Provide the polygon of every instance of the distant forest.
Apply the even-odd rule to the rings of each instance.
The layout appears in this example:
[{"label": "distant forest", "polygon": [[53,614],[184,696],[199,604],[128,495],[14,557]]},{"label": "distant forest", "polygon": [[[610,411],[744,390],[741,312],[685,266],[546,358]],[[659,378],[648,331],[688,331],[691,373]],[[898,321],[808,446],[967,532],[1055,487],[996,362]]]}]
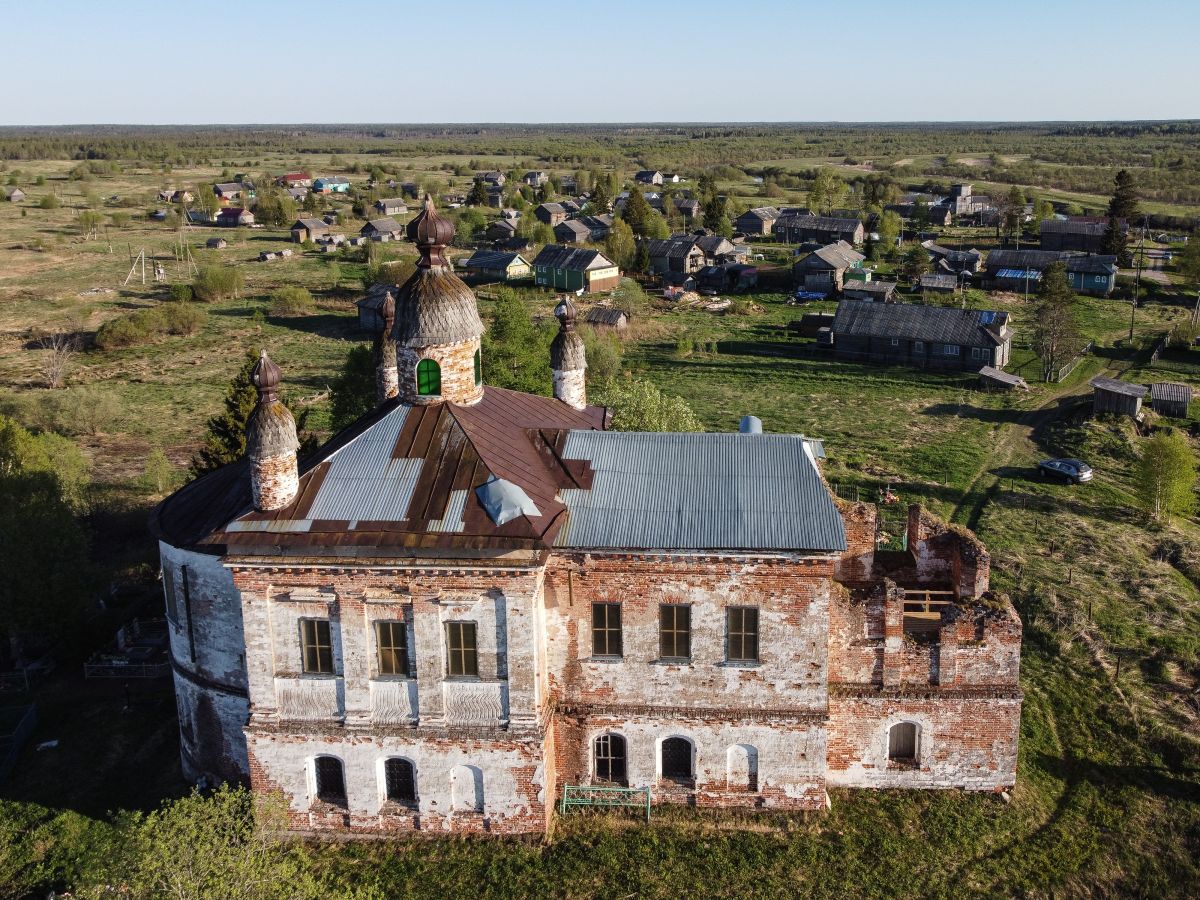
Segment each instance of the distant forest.
[{"label": "distant forest", "polygon": [[734,167],[750,175],[767,174],[809,176],[814,166],[832,162],[908,178],[971,179],[1101,195],[1109,193],[1115,168],[1134,169],[1141,197],[1166,204],[1200,205],[1200,121],[1108,123],[834,124],[425,125],[129,126],[0,127],[0,161],[55,159],[107,161],[146,166],[242,163],[264,153],[399,156],[503,156],[518,164],[579,168],[656,168],[691,175],[718,167]]}]

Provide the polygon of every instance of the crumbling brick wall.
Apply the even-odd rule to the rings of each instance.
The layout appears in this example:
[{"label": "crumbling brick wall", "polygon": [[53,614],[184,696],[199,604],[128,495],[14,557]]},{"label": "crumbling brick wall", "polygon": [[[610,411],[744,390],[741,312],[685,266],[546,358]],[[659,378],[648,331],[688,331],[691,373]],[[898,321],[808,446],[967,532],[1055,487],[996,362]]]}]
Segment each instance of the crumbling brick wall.
[{"label": "crumbling brick wall", "polygon": [[945,583],[951,586],[960,598],[978,598],[989,589],[990,575],[990,554],[974,534],[965,528],[947,523],[915,503],[909,509],[909,546],[915,555],[915,578],[918,583]]}]

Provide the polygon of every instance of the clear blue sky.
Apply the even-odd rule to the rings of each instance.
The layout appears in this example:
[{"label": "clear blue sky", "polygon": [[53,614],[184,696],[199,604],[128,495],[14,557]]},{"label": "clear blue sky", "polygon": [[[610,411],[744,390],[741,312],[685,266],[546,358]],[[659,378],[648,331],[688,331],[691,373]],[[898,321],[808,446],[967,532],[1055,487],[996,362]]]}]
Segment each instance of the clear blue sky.
[{"label": "clear blue sky", "polygon": [[111,123],[152,124],[366,122],[910,121],[1200,118],[1200,1],[1131,3],[1106,0],[1009,0],[1003,3],[860,0],[856,2],[661,0],[589,2],[531,0],[337,3],[302,0],[106,0],[12,0],[5,17],[3,63],[7,84],[0,110],[0,125]]}]

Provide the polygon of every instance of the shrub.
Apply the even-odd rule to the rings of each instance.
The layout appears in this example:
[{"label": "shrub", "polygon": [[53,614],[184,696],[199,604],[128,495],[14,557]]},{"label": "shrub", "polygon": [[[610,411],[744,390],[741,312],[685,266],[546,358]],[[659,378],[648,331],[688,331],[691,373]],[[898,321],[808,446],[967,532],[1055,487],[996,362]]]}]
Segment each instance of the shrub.
[{"label": "shrub", "polygon": [[194,294],[197,299],[207,302],[237,297],[244,282],[241,272],[234,268],[214,265],[201,267],[193,284]]},{"label": "shrub", "polygon": [[122,411],[120,400],[110,391],[94,385],[86,385],[67,389],[59,403],[58,408],[59,428],[70,433],[95,435],[102,432],[119,418]]},{"label": "shrub", "polygon": [[96,346],[103,350],[120,349],[148,342],[165,335],[191,335],[197,332],[203,324],[207,313],[192,304],[174,301],[155,308],[141,309],[103,324],[97,332],[95,339]]},{"label": "shrub", "polygon": [[120,349],[142,343],[149,339],[149,332],[144,321],[136,313],[111,320],[101,325],[96,334],[95,341],[96,346],[103,350]]},{"label": "shrub", "polygon": [[286,286],[275,291],[272,295],[271,314],[275,316],[294,316],[310,314],[313,308],[313,298],[307,289],[296,286]]},{"label": "shrub", "polygon": [[203,309],[190,303],[176,301],[165,304],[160,308],[163,327],[167,334],[189,336],[196,333],[204,324],[207,314]]},{"label": "shrub", "polygon": [[194,292],[192,286],[187,284],[177,283],[171,285],[169,289],[169,293],[171,300],[178,302],[186,302],[191,301],[194,297]]},{"label": "shrub", "polygon": [[40,200],[38,206],[42,209],[58,209],[60,206],[60,202],[57,196],[53,194],[45,194]]}]

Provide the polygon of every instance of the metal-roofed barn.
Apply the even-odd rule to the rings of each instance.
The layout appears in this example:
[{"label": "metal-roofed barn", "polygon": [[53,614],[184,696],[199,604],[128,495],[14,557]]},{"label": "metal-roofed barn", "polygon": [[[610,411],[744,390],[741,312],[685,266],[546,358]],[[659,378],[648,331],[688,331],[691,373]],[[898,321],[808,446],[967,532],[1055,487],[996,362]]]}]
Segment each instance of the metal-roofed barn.
[{"label": "metal-roofed barn", "polygon": [[1187,418],[1192,397],[1192,389],[1190,385],[1182,383],[1166,382],[1155,382],[1150,387],[1151,408],[1157,413],[1164,416],[1175,418]]}]

